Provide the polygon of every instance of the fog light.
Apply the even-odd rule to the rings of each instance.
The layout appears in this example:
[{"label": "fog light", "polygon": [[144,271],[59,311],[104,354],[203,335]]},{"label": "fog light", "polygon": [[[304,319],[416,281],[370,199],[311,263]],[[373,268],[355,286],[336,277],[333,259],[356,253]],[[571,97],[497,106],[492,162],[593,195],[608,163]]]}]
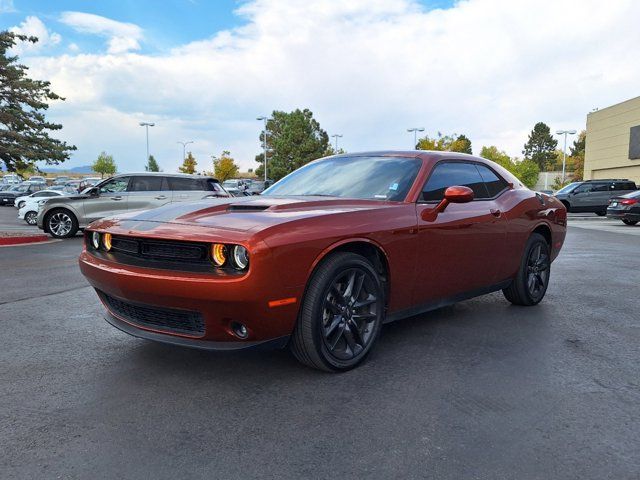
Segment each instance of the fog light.
[{"label": "fog light", "polygon": [[238,322],[232,322],[231,327],[234,333],[238,338],[245,339],[248,337],[248,331],[245,325],[242,324]]},{"label": "fog light", "polygon": [[103,245],[106,251],[110,251],[112,247],[112,237],[110,233],[105,233],[103,236]]},{"label": "fog light", "polygon": [[100,234],[97,232],[92,232],[91,239],[92,245],[96,250],[99,249],[100,243]]}]

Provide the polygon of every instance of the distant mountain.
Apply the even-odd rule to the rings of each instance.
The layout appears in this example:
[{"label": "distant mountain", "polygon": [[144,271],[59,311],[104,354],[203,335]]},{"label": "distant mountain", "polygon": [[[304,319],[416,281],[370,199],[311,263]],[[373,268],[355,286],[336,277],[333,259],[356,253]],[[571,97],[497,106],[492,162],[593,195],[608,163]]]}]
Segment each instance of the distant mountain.
[{"label": "distant mountain", "polygon": [[52,167],[40,168],[40,171],[44,173],[50,173],[59,174],[66,173],[89,174],[94,173],[90,165],[81,166],[68,168],[61,167],[55,168]]}]

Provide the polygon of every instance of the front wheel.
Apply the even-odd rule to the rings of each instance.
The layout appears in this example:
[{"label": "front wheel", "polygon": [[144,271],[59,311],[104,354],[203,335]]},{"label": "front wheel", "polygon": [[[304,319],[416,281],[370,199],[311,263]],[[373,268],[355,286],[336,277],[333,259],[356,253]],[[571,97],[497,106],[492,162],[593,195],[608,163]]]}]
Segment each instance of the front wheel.
[{"label": "front wheel", "polygon": [[622,222],[626,225],[633,226],[637,224],[638,222],[639,221],[634,221],[626,219],[622,219]]},{"label": "front wheel", "polygon": [[345,252],[333,253],[323,261],[311,277],[301,307],[300,314],[291,339],[290,347],[292,352],[299,361],[311,367],[331,372],[345,371],[355,367],[365,359],[378,337],[384,319],[384,291],[380,277],[370,262],[365,258],[357,254]]},{"label": "front wheel", "polygon": [[27,224],[32,225],[36,225],[37,223],[37,213],[32,211],[25,213],[24,219]]},{"label": "front wheel", "polygon": [[525,247],[520,267],[516,276],[509,287],[503,289],[503,293],[507,300],[516,305],[527,306],[537,305],[544,297],[549,283],[551,262],[549,245],[544,237],[537,233],[533,233],[528,240]]},{"label": "front wheel", "polygon": [[604,211],[599,211],[595,212],[596,214],[597,215],[601,217],[606,216],[606,210]]},{"label": "front wheel", "polygon": [[55,238],[63,239],[64,238],[69,238],[77,234],[78,228],[78,222],[74,214],[64,209],[57,209],[48,214],[46,220],[46,227],[50,234]]}]

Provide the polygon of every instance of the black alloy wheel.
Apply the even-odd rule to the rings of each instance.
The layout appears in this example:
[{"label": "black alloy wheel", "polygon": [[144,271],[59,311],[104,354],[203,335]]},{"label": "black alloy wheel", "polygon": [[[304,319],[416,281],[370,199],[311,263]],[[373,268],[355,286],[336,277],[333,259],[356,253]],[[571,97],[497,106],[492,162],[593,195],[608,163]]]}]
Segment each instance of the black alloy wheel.
[{"label": "black alloy wheel", "polygon": [[369,353],[379,334],[384,319],[384,290],[380,275],[366,258],[350,252],[337,252],[328,256],[317,268],[309,282],[301,308],[298,321],[291,339],[291,349],[298,360],[309,366],[326,371],[342,371],[351,369],[361,363]]},{"label": "black alloy wheel", "polygon": [[637,221],[625,219],[622,219],[622,221],[625,225],[632,226],[636,225],[639,222]]},{"label": "black alloy wheel", "polygon": [[543,299],[546,293],[549,283],[551,264],[550,248],[545,237],[537,233],[533,233],[529,238],[525,247],[519,270],[516,276],[509,287],[503,289],[503,293],[507,300],[516,305],[527,306],[535,305]]}]

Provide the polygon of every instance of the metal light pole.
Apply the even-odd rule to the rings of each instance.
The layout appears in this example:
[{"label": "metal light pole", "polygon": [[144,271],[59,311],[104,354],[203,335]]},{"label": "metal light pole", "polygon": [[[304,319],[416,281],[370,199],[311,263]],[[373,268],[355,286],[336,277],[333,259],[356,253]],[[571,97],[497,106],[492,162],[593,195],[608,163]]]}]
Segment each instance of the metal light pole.
[{"label": "metal light pole", "polygon": [[265,122],[264,123],[264,135],[263,140],[264,160],[264,180],[266,185],[267,179],[267,117],[265,116],[261,116],[256,118],[256,120]]},{"label": "metal light pole", "polygon": [[562,168],[562,183],[563,185],[565,181],[566,159],[566,153],[567,135],[572,135],[576,134],[576,130],[560,130],[556,131],[557,136],[558,135],[564,135],[563,159]]},{"label": "metal light pole", "polygon": [[151,122],[140,122],[139,124],[140,126],[144,126],[146,130],[146,153],[147,153],[146,157],[146,161],[148,161],[149,157],[149,127],[151,127],[155,126],[155,123]]},{"label": "metal light pole", "polygon": [[413,132],[414,134],[414,141],[413,145],[412,150],[415,150],[417,146],[417,132],[422,132],[426,129],[423,127],[413,127],[406,130],[409,132]]},{"label": "metal light pole", "polygon": [[344,136],[341,134],[335,134],[330,136],[335,139],[335,154],[338,154],[338,138],[342,138]]},{"label": "metal light pole", "polygon": [[194,143],[194,141],[187,141],[185,142],[181,141],[176,142],[183,145],[183,155],[182,159],[184,163],[184,161],[186,157],[186,146],[189,144]]}]

